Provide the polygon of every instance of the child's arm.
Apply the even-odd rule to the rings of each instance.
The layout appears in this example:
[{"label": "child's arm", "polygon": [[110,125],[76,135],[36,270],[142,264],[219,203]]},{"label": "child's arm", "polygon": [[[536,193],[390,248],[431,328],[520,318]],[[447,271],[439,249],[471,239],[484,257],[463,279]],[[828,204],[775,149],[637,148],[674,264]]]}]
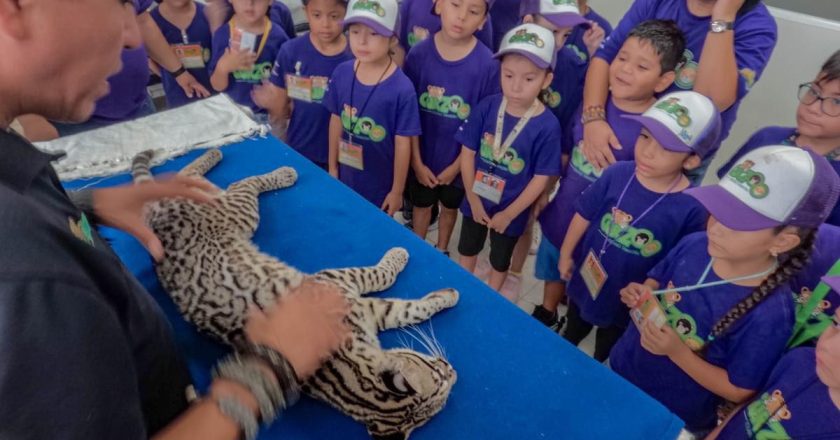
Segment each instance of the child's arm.
[{"label": "child's arm", "polygon": [[544,192],[550,176],[544,175],[534,175],[531,179],[526,187],[520,195],[505,209],[495,214],[488,225],[488,227],[501,234],[503,234],[511,222],[524,211],[532,206],[539,196]]},{"label": "child's arm", "polygon": [[404,190],[411,156],[411,148],[412,137],[396,135],[395,140],[394,177],[391,191],[386,197],[380,209],[385,210],[390,217],[402,207]]},{"label": "child's arm", "polygon": [[563,241],[560,251],[560,258],[558,268],[562,278],[568,280],[572,278],[573,264],[572,254],[591,223],[578,213],[576,213],[571,222]]},{"label": "child's arm", "polygon": [[[583,125],[584,133],[584,142],[581,150],[589,162],[598,169],[603,169],[616,161],[611,149],[622,149],[618,139],[606,120],[594,120]],[[587,73],[584,86],[583,109],[583,114],[586,115],[588,109],[599,107],[604,110],[608,96],[609,84],[609,63],[601,57],[592,57]]]},{"label": "child's arm", "polygon": [[329,129],[329,148],[328,163],[329,173],[332,177],[337,178],[339,177],[339,164],[338,160],[339,154],[339,145],[343,130],[342,122],[338,115],[332,114],[330,118]]},{"label": "child's arm", "polygon": [[475,177],[475,158],[476,152],[463,145],[459,159],[460,163],[460,168],[465,190],[465,197],[470,205],[472,213],[473,220],[480,224],[486,225],[490,223],[490,219],[485,210],[482,202],[479,196],[474,193],[472,189],[474,185]]},{"label": "child's arm", "polygon": [[216,91],[221,92],[225,91],[229,85],[229,77],[231,73],[236,71],[252,69],[257,58],[255,53],[248,51],[241,51],[237,48],[231,48],[229,47],[225,49],[224,53],[219,60],[210,78],[211,85]]},{"label": "child's arm", "polygon": [[628,308],[632,308],[636,307],[642,295],[647,291],[653,291],[658,289],[660,285],[658,281],[652,278],[648,278],[643,284],[635,283],[630,283],[624,288],[620,290],[620,294],[621,300]]},{"label": "child's arm", "polygon": [[[706,36],[696,75],[694,90],[710,98],[716,105],[720,111],[724,111],[733,105],[737,98],[738,88],[738,67],[735,55],[735,30],[718,33],[708,32]],[[739,9],[744,4],[744,0],[720,0],[715,3],[712,13],[712,20],[721,20],[729,22],[734,22]]]},{"label": "child's arm", "polygon": [[695,381],[714,394],[732,402],[740,403],[755,395],[755,390],[745,389],[732,384],[727,371],[704,360],[683,343],[677,334],[670,326],[666,325],[661,328],[657,328],[655,323],[651,322],[644,326],[641,332],[641,345],[648,351],[655,355],[666,356]]},{"label": "child's arm", "polygon": [[[137,15],[138,26],[145,46],[150,58],[163,68],[170,72],[174,72],[183,67],[181,62],[163,35],[160,29],[148,11]],[[188,72],[184,72],[175,78],[178,84],[184,91],[187,97],[191,98],[195,96],[202,97],[210,97],[210,92]]]},{"label": "child's arm", "polygon": [[438,183],[437,178],[434,174],[424,163],[421,156],[420,147],[420,140],[418,136],[413,136],[411,139],[411,160],[412,168],[418,181],[423,185],[430,188],[434,188]]}]

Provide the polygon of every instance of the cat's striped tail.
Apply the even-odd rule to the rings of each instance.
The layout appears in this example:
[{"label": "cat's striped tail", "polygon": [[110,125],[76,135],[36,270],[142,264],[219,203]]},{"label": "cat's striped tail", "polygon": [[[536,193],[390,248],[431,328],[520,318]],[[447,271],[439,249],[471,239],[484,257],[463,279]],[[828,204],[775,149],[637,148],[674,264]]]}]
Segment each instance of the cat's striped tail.
[{"label": "cat's striped tail", "polygon": [[134,183],[137,184],[155,180],[151,172],[151,162],[154,156],[154,150],[147,150],[137,154],[132,161],[131,168],[131,172]]}]

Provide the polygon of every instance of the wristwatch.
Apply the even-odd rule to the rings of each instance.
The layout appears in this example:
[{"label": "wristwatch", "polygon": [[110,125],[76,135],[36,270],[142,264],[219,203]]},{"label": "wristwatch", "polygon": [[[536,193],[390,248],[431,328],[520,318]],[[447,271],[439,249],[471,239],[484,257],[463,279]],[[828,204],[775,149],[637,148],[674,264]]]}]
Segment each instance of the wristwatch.
[{"label": "wristwatch", "polygon": [[728,31],[734,30],[734,22],[730,22],[722,20],[712,20],[710,23],[710,32],[715,33],[722,33]]}]

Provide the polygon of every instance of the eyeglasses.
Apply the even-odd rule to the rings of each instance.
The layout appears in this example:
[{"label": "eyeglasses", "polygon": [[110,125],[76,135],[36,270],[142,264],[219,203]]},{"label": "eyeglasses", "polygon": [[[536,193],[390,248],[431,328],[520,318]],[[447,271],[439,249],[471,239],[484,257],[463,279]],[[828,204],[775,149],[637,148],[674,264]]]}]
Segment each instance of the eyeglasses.
[{"label": "eyeglasses", "polygon": [[817,101],[820,101],[820,107],[822,112],[827,115],[832,117],[836,117],[840,116],[840,98],[836,97],[824,97],[815,89],[813,83],[804,83],[799,86],[798,93],[799,102],[805,105],[810,105]]}]

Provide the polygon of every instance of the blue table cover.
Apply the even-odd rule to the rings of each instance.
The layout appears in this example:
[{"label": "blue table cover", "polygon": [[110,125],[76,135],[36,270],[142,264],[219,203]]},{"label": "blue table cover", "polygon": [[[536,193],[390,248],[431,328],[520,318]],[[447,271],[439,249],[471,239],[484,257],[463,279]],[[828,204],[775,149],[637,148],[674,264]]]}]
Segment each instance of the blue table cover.
[{"label": "blue table cover", "polygon": [[[321,269],[375,264],[390,247],[401,246],[410,252],[409,264],[391,289],[379,295],[387,297],[418,298],[438,288],[453,287],[460,291],[460,304],[431,318],[434,332],[459,375],[445,409],[410,436],[414,439],[618,439],[675,440],[684,423],[663,406],[559,337],[360,197],[275,138],[246,141],[222,148],[224,160],[206,176],[221,188],[249,176],[268,172],[280,166],[293,166],[300,175],[294,187],[265,194],[260,198],[261,223],[254,239],[261,249],[305,271],[314,272]],[[205,390],[209,382],[209,369],[227,350],[196,331],[182,319],[157,280],[150,257],[136,240],[123,233],[102,227],[105,236],[128,267],[160,304],[173,326],[198,389]],[[327,405],[306,397],[284,414],[280,420],[261,434],[260,439],[286,440],[368,439],[365,427]],[[125,174],[103,179],[65,182],[67,188],[114,186],[131,180]],[[155,173],[179,170],[203,152],[196,150],[154,169]],[[409,337],[394,330],[380,334],[384,348],[393,347]],[[420,326],[429,332],[429,323]]]}]

